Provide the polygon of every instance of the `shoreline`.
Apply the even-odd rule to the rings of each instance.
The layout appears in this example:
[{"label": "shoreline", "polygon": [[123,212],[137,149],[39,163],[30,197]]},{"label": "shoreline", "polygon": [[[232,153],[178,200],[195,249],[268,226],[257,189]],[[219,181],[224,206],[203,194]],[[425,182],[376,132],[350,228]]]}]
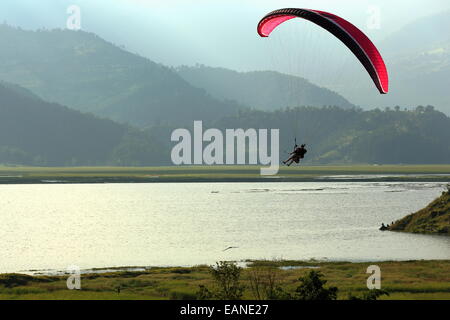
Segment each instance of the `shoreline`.
[{"label": "shoreline", "polygon": [[281,167],[277,175],[271,176],[260,176],[260,166],[208,166],[154,167],[5,167],[0,166],[0,185],[17,184],[91,184],[114,183],[206,183],[249,182],[445,182],[450,182],[450,165],[345,165],[341,166],[313,166]]},{"label": "shoreline", "polygon": [[[270,263],[279,264],[282,266],[289,266],[289,262],[295,266],[298,265],[303,266],[315,264],[340,264],[344,263],[349,264],[366,264],[389,263],[400,263],[423,262],[450,262],[450,257],[447,259],[412,259],[398,260],[394,259],[386,260],[347,260],[315,259],[313,258],[305,260],[276,260],[256,259],[234,260],[227,260],[225,261],[235,263],[239,266],[245,269],[250,267],[254,263]],[[123,266],[90,267],[80,269],[81,276],[82,275],[128,272],[145,272],[154,269],[188,268],[195,268],[211,265],[207,263],[198,263],[200,264],[186,265],[173,265]],[[34,269],[9,272],[0,272],[0,275],[20,274],[34,276],[38,277],[43,276],[63,276],[68,274],[68,270],[59,269]],[[446,235],[439,235],[445,237]]]},{"label": "shoreline", "polygon": [[[0,167],[0,185],[41,184],[103,184],[126,183],[230,183],[265,182],[363,183],[426,183],[445,184],[450,182],[450,165],[448,166],[356,166],[334,167],[299,167],[291,169],[283,168],[277,176],[263,177],[259,175],[259,168],[253,167],[138,168],[112,168],[108,167],[74,168],[10,168]],[[128,266],[84,268],[80,270],[82,290],[67,290],[68,271],[55,269],[26,270],[0,273],[0,299],[47,299],[51,300],[72,299],[90,300],[103,299],[151,299],[195,300],[199,285],[212,286],[211,272],[207,264],[187,266]],[[446,259],[414,260],[380,260],[358,261],[318,259],[302,260],[242,260],[238,262],[247,264],[242,271],[242,280],[247,288],[244,294],[244,299],[253,299],[249,287],[252,270],[262,267],[275,268],[283,288],[290,291],[295,290],[294,285],[298,279],[312,269],[322,272],[329,284],[339,287],[339,299],[346,299],[349,294],[361,294],[367,290],[366,281],[369,276],[366,269],[371,265],[381,266],[383,288],[390,292],[388,299],[450,299],[450,279],[447,274],[450,269],[450,258]]]},{"label": "shoreline", "polygon": [[322,182],[326,183],[335,182],[353,182],[357,183],[366,182],[401,182],[446,183],[450,183],[450,178],[405,178],[385,178],[363,179],[333,179],[311,178],[282,178],[280,177],[271,179],[265,178],[188,178],[172,178],[150,179],[146,180],[140,179],[119,179],[115,178],[109,179],[108,178],[88,179],[84,178],[56,181],[49,181],[38,179],[4,180],[0,178],[0,185],[56,185],[79,184],[137,184],[160,183],[251,183],[260,182],[265,183],[288,182]]}]

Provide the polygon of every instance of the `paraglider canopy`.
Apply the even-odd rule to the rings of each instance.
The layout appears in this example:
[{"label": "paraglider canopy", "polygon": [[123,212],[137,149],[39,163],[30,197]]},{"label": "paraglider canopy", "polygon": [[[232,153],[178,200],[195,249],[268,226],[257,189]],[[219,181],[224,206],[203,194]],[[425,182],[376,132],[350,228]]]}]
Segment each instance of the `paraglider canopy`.
[{"label": "paraglider canopy", "polygon": [[348,21],[333,14],[317,10],[289,8],[276,10],[266,15],[258,24],[258,32],[261,37],[268,37],[276,27],[289,20],[296,18],[302,18],[318,25],[332,34],[345,44],[351,50],[368,72],[376,86],[381,94],[386,94],[389,90],[389,79],[386,67],[382,57],[378,50],[369,38],[359,29]]}]

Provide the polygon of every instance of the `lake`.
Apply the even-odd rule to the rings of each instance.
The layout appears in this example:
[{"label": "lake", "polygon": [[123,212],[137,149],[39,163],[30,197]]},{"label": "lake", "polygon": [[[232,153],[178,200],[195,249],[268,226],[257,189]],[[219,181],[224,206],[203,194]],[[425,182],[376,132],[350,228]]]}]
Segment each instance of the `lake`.
[{"label": "lake", "polygon": [[[353,182],[330,182],[280,183],[160,183],[138,184],[70,184],[0,185],[1,242],[0,247],[0,272],[14,272],[34,270],[64,270],[72,264],[83,269],[128,266],[187,266],[225,260],[262,259],[319,259],[357,261],[432,259],[450,259],[450,237],[388,232],[378,231],[381,222],[388,223],[424,207],[444,190],[445,183]],[[225,251],[229,247],[236,247]]]}]

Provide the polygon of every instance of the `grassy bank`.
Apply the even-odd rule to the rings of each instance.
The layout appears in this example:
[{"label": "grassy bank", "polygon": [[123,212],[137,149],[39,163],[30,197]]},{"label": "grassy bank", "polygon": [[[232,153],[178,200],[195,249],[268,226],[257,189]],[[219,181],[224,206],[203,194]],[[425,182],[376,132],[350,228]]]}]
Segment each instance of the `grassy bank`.
[{"label": "grassy bank", "polygon": [[[309,166],[281,167],[278,175],[266,177],[260,175],[260,166],[193,166],[171,167],[4,167],[0,167],[0,184],[41,183],[123,183],[131,182],[135,183],[150,182],[200,182],[255,181],[336,181],[336,177],[341,181],[450,181],[450,165],[418,165],[414,166],[392,165],[355,165],[351,166]],[[373,175],[396,175],[387,177]],[[362,177],[348,177],[348,176],[362,175]]]},{"label": "grassy bank", "polygon": [[417,233],[437,234],[450,235],[450,184],[448,187],[448,191],[443,192],[441,196],[432,202],[425,208],[415,213],[409,215],[397,221],[387,229],[391,231],[401,231]]},{"label": "grassy bank", "polygon": [[[0,275],[0,299],[178,299],[195,299],[200,285],[210,287],[214,286],[208,265],[186,268],[152,268],[142,272],[121,272],[81,275],[81,290],[68,290],[66,286],[67,277],[53,276],[32,276],[5,274]],[[382,288],[391,294],[381,299],[450,299],[450,260],[443,261],[422,261],[365,263],[300,261],[255,261],[242,271],[240,282],[245,286],[243,299],[255,299],[251,286],[250,279],[252,272],[260,268],[272,267],[275,272],[277,282],[285,291],[294,291],[298,284],[298,278],[308,273],[312,267],[321,272],[328,281],[327,286],[338,286],[338,299],[347,299],[349,294],[360,295],[367,291],[366,281],[369,276],[366,272],[368,265],[377,264],[381,268]],[[279,269],[283,266],[302,267],[298,269]],[[116,289],[120,287],[120,294]]]}]

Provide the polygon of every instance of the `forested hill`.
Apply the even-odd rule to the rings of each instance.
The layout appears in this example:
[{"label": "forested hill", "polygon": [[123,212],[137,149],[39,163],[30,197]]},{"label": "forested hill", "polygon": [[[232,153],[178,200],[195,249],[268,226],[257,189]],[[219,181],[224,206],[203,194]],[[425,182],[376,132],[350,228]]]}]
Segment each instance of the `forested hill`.
[{"label": "forested hill", "polygon": [[219,99],[227,99],[234,100],[244,105],[250,106],[257,109],[270,111],[291,106],[311,105],[320,107],[325,106],[338,106],[344,108],[350,108],[354,106],[342,96],[328,89],[317,86],[302,78],[271,71],[237,72],[229,69],[207,67],[202,65],[198,65],[194,67],[183,66],[176,69],[179,75],[196,87],[202,88],[215,97]]},{"label": "forested hill", "polygon": [[163,155],[151,153],[158,147],[154,139],[139,131],[114,122],[110,120],[100,119],[88,114],[83,114],[79,112],[54,103],[48,103],[34,96],[26,90],[17,86],[0,84],[0,164],[52,166],[73,165],[137,165],[152,162],[157,164]]},{"label": "forested hill", "polygon": [[[337,107],[318,108],[314,107],[300,107],[271,112],[257,111],[242,111],[236,116],[221,117],[217,120],[204,122],[204,127],[213,127],[222,129],[243,128],[269,128],[280,129],[280,157],[285,157],[292,147],[296,136],[298,143],[306,143],[308,151],[305,162],[311,164],[367,163],[372,164],[450,164],[450,118],[431,107],[421,107],[408,111],[393,109],[365,111],[354,109],[345,110]],[[0,164],[43,165],[53,166],[70,165],[170,165],[170,152],[174,144],[170,139],[171,132],[178,126],[153,126],[144,131],[76,111],[60,105],[43,101],[28,91],[16,86],[8,86],[0,85]],[[182,127],[192,128],[192,121],[187,119]]]},{"label": "forested hill", "polygon": [[280,128],[281,151],[291,150],[295,136],[298,142],[306,143],[308,151],[306,162],[313,164],[348,163],[403,164],[450,164],[450,118],[430,106],[426,107],[419,106],[415,109],[408,111],[393,109],[364,111],[360,110],[345,110],[335,107],[320,108],[304,107],[272,112],[264,112],[254,111],[242,112],[239,116],[224,118],[213,125],[222,128]]},{"label": "forested hill", "polygon": [[91,112],[101,116],[143,127],[157,123],[177,123],[190,119],[194,120],[199,119],[208,120],[234,113],[240,106],[233,102],[224,102],[213,98],[203,90],[192,86],[171,69],[132,53],[102,39],[94,34],[81,31],[59,30],[49,30],[29,31],[0,24],[0,79],[27,88],[45,100],[59,103],[78,110]]}]

